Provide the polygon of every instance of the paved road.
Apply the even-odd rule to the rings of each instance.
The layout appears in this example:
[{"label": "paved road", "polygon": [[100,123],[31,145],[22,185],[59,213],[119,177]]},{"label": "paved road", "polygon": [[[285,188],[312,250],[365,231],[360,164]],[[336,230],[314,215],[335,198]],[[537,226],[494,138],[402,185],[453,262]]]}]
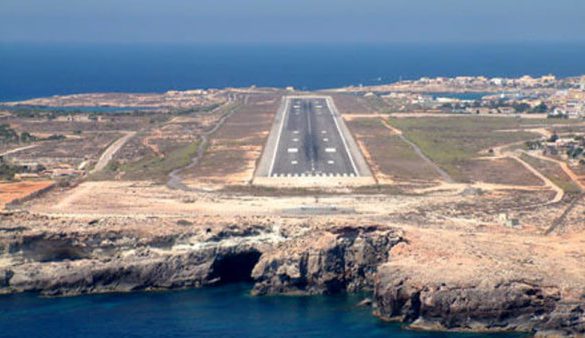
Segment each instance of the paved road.
[{"label": "paved road", "polygon": [[346,145],[346,141],[340,132],[338,123],[324,98],[289,98],[284,118],[280,127],[280,135],[277,141],[276,153],[273,157],[269,176],[279,177],[328,176],[346,177],[357,176],[356,167]]}]

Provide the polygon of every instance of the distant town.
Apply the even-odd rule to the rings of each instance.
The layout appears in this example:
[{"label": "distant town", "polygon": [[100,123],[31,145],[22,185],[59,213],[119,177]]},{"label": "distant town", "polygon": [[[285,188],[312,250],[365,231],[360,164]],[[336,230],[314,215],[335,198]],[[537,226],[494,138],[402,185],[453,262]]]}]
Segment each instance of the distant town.
[{"label": "distant town", "polygon": [[525,76],[518,78],[493,78],[465,76],[450,78],[441,77],[435,78],[424,77],[418,80],[403,81],[388,85],[351,87],[342,89],[342,91],[361,93],[366,96],[378,97],[388,105],[390,110],[399,111],[408,111],[419,110],[477,114],[546,114],[552,118],[585,118],[585,76],[559,79],[552,74],[536,78],[529,76]]}]

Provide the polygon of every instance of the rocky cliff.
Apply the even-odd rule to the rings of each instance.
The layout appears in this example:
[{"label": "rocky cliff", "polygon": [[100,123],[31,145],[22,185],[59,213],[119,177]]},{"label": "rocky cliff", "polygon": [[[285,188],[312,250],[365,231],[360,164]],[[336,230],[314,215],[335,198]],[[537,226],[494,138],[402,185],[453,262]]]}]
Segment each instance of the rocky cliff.
[{"label": "rocky cliff", "polygon": [[372,288],[375,274],[378,266],[387,260],[391,248],[402,240],[401,233],[394,228],[374,226],[333,227],[329,229],[316,231],[308,236],[285,242],[270,249],[264,253],[252,273],[255,283],[253,294],[315,294],[334,293],[342,291],[356,291]]},{"label": "rocky cliff", "polygon": [[141,224],[115,219],[89,220],[83,223],[69,220],[42,219],[36,224],[30,220],[23,221],[18,218],[5,218],[0,225],[0,293],[38,292],[44,295],[60,295],[196,287],[244,281],[253,283],[252,293],[256,295],[279,294],[324,294],[373,290],[374,313],[382,319],[405,322],[416,329],[472,331],[519,331],[545,335],[575,336],[585,334],[585,286],[582,282],[581,256],[576,250],[584,239],[563,242],[568,254],[538,237],[524,237],[522,242],[507,243],[507,234],[471,234],[431,229],[402,228],[378,224],[319,223],[302,220],[252,218],[221,222],[216,220],[144,219]]},{"label": "rocky cliff", "polygon": [[149,236],[132,232],[114,231],[55,232],[43,231],[32,234],[14,232],[9,236],[5,236],[0,243],[2,254],[0,264],[0,293],[24,292],[29,291],[49,295],[70,295],[90,293],[195,287],[238,281],[251,281],[250,273],[265,248],[284,239],[279,232],[267,225],[252,224],[243,226],[227,225],[218,229],[206,229],[202,231],[186,231],[161,235]]},{"label": "rocky cliff", "polygon": [[386,261],[391,247],[401,240],[399,232],[391,228],[375,226],[347,226],[308,230],[304,225],[283,231],[271,224],[232,225],[213,230],[148,237],[134,235],[128,232],[45,232],[12,236],[10,240],[4,238],[1,247],[5,258],[9,263],[0,268],[0,293],[33,291],[48,295],[68,295],[84,293],[193,287],[238,281],[254,281],[254,294],[295,293],[311,294],[361,290],[373,287],[374,276],[378,265]]},{"label": "rocky cliff", "polygon": [[542,286],[532,282],[519,280],[499,283],[470,283],[466,285],[430,284],[420,284],[395,271],[382,268],[376,279],[375,294],[376,307],[375,314],[383,319],[411,323],[410,327],[426,330],[491,331],[507,331],[540,332],[540,335],[585,335],[585,319],[584,315],[585,302],[573,303],[563,302],[559,288]]}]

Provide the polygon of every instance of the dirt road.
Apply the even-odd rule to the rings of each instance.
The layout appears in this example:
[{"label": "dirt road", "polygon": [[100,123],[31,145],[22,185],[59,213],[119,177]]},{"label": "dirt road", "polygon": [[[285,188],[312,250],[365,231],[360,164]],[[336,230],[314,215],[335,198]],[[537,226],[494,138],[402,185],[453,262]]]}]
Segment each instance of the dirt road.
[{"label": "dirt road", "polygon": [[98,172],[104,169],[111,160],[117,151],[131,138],[137,133],[135,132],[127,132],[126,134],[114,142],[103,152],[95,166],[91,172],[92,173]]}]

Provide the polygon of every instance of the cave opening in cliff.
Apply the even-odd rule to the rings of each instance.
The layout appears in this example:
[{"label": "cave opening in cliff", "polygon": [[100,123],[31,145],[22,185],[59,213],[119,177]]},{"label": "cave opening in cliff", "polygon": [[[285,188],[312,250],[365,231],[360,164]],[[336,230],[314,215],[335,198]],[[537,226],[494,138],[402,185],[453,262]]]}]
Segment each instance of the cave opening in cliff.
[{"label": "cave opening in cliff", "polygon": [[253,280],[251,274],[254,267],[258,262],[261,255],[260,251],[254,250],[237,253],[233,253],[217,257],[214,262],[211,269],[211,279],[217,279],[219,284],[243,282],[252,282]]}]

